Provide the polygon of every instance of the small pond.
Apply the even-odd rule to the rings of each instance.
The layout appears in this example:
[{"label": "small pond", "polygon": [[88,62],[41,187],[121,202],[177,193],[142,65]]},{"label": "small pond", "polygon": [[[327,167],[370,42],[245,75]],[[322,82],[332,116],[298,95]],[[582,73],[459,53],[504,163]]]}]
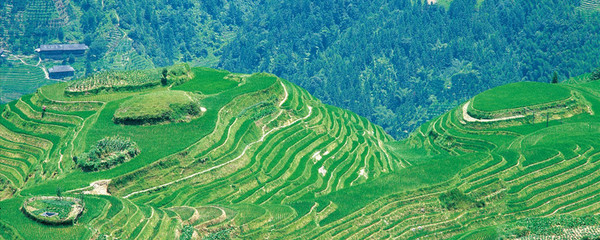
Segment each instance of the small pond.
[{"label": "small pond", "polygon": [[40,215],[46,217],[50,217],[58,215],[58,213],[52,212],[44,212]]}]

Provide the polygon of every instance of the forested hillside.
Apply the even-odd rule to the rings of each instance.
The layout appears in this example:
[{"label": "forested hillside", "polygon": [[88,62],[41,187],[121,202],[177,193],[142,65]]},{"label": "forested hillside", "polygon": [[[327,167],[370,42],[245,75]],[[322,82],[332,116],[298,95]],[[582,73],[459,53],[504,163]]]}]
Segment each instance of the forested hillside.
[{"label": "forested hillside", "polygon": [[87,74],[97,71],[111,69],[136,69],[170,65],[175,61],[196,62],[200,65],[214,65],[218,59],[220,47],[235,37],[236,24],[240,23],[247,4],[242,0],[231,4],[218,0],[197,1],[193,0],[162,0],[140,1],[126,0],[122,1],[110,0],[99,1],[95,0],[35,0],[31,1],[9,0],[0,2],[0,11],[4,16],[0,18],[0,45],[14,53],[29,54],[41,44],[71,42],[86,43],[90,48],[85,60]]},{"label": "forested hillside", "polygon": [[[27,1],[9,0],[0,2],[0,46],[16,54],[32,54],[33,49],[41,43],[84,42],[92,48],[83,59],[78,59],[74,65],[80,76],[107,69],[141,69],[169,65],[175,62],[189,62],[194,66],[209,66],[240,72],[270,72],[291,80],[327,103],[350,109],[382,126],[396,138],[405,136],[425,121],[446,111],[482,91],[502,84],[526,80],[548,82],[555,71],[561,81],[600,66],[600,15],[597,1],[581,0],[465,0],[441,1],[429,6],[426,1],[392,0],[359,1],[345,0],[250,1],[216,0],[205,1],[187,0],[118,1],[114,0],[37,0]],[[23,93],[4,86],[3,94],[14,99]]]},{"label": "forested hillside", "polygon": [[484,90],[506,83],[528,80],[532,81],[549,82],[553,72],[557,72],[560,80],[583,73],[599,66],[600,42],[600,15],[586,1],[582,4],[577,0],[530,1],[526,0],[453,0],[447,9],[443,6],[418,4],[403,0],[351,1],[340,0],[330,1],[300,0],[286,2],[267,0],[260,5],[266,9],[254,12],[249,21],[244,23],[236,40],[227,45],[221,58],[221,67],[237,71],[267,71],[289,79],[307,89],[325,102],[350,109],[383,126],[388,132],[397,137],[405,136],[426,120],[441,113]]}]

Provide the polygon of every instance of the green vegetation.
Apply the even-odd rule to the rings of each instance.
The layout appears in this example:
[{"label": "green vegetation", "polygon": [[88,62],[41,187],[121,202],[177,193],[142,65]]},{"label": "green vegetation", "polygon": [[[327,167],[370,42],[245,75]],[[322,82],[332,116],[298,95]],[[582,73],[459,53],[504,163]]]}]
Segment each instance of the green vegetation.
[{"label": "green vegetation", "polygon": [[594,239],[600,237],[600,227],[597,226],[600,224],[599,217],[590,215],[578,217],[567,215],[561,215],[563,216],[530,218],[519,220],[515,222],[503,225],[498,228],[501,236],[505,238],[514,238],[530,236],[536,238],[542,238],[550,236],[555,236],[566,239]]},{"label": "green vegetation", "polygon": [[181,236],[180,234],[179,240],[191,240],[194,232],[194,229],[192,225],[185,225],[181,231]]},{"label": "green vegetation", "polygon": [[598,68],[593,72],[592,72],[589,78],[590,81],[593,81],[600,80],[600,68]]},{"label": "green vegetation", "polygon": [[518,108],[546,103],[556,101],[563,100],[571,96],[569,89],[559,85],[553,85],[535,82],[521,82],[519,83],[509,84],[486,91],[475,97],[472,104],[475,109],[483,111],[494,111]]},{"label": "green vegetation", "polygon": [[[192,80],[180,85],[173,88],[175,90],[191,91],[195,91],[204,94],[213,94],[218,93],[231,88],[238,86],[239,82],[226,77],[230,74],[229,72],[203,68],[196,68],[193,72],[196,77]],[[232,77],[230,78],[241,79],[238,77]]]},{"label": "green vegetation", "polygon": [[[130,90],[100,92],[96,94],[64,96],[69,83],[61,83],[44,87],[35,93],[1,106],[0,123],[0,182],[4,188],[0,208],[0,237],[35,239],[60,233],[66,239],[191,239],[258,239],[269,238],[380,239],[390,237],[413,239],[486,239],[559,236],[565,238],[600,237],[600,224],[594,214],[599,213],[600,147],[597,140],[600,136],[600,82],[594,81],[577,84],[517,83],[488,91],[470,100],[478,111],[508,117],[523,109],[553,114],[542,121],[532,121],[529,116],[512,119],[487,119],[494,122],[479,122],[466,119],[461,105],[423,125],[406,140],[396,141],[381,128],[352,112],[324,104],[303,89],[287,81],[265,73],[247,75],[202,68],[192,68],[193,78],[182,84]],[[61,197],[82,196],[86,209],[75,225],[57,227],[41,224],[27,217],[20,210],[28,197],[55,194]],[[118,124],[114,118],[126,116],[170,116],[167,124]],[[201,117],[191,117],[184,106],[191,103],[207,108]],[[53,208],[41,207],[64,216],[67,204],[54,204]],[[43,106],[48,108],[41,118]],[[500,99],[493,105],[493,97]]]},{"label": "green vegetation", "polygon": [[0,64],[0,103],[5,103],[17,99],[22,95],[28,94],[33,92],[38,88],[45,85],[53,83],[53,81],[46,79],[44,73],[40,68],[24,65],[16,61],[11,61],[6,64]]},{"label": "green vegetation", "polygon": [[231,239],[229,235],[231,231],[230,229],[224,229],[226,230],[221,230],[210,234],[203,238],[205,240],[226,240]]},{"label": "green vegetation", "polygon": [[80,168],[85,171],[98,171],[108,169],[125,162],[133,158],[139,154],[140,150],[135,143],[130,140],[130,139],[119,136],[112,137],[109,137],[99,140],[88,152],[78,156],[75,159]]},{"label": "green vegetation", "polygon": [[51,225],[68,224],[74,224],[83,211],[84,206],[82,205],[82,201],[78,199],[69,197],[65,198],[59,196],[57,197],[34,197],[26,200],[23,204],[22,210],[24,214],[38,222]]},{"label": "green vegetation", "polygon": [[446,209],[451,210],[463,209],[467,209],[471,207],[475,207],[480,208],[485,206],[485,203],[482,201],[477,201],[466,195],[458,189],[453,189],[449,191],[440,195],[439,199],[441,203]]},{"label": "green vegetation", "polygon": [[93,94],[98,94],[102,92],[131,91],[136,90],[140,90],[157,86],[161,84],[165,85],[172,84],[181,84],[193,78],[193,74],[187,64],[181,64],[165,69],[140,70],[126,71],[111,71],[96,73],[89,77],[84,78],[80,80],[70,82],[65,89],[65,94],[69,96]]},{"label": "green vegetation", "polygon": [[161,91],[135,96],[120,104],[118,109],[115,111],[113,121],[118,124],[136,125],[151,124],[155,124],[165,122],[179,122],[184,121],[189,122],[193,118],[201,114],[202,112],[196,96],[193,94],[180,91]]}]

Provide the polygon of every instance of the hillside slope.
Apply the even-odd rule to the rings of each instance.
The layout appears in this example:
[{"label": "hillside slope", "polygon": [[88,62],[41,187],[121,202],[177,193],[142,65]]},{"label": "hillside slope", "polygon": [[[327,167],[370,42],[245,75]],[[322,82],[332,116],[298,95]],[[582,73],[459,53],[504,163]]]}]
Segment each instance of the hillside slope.
[{"label": "hillside slope", "polygon": [[[283,223],[305,225],[302,216],[306,217],[312,205],[289,206],[299,199],[327,194],[404,167],[407,163],[402,161],[388,149],[387,145],[392,139],[379,128],[353,113],[322,104],[305,91],[286,81],[267,74],[243,75],[208,69],[196,68],[187,73],[192,79],[180,85],[156,86],[131,92],[122,82],[106,81],[104,77],[93,77],[76,82],[51,85],[41,88],[34,94],[2,106],[2,149],[2,165],[0,175],[4,181],[2,210],[2,223],[15,228],[16,233],[27,239],[36,238],[54,231],[65,231],[73,238],[103,234],[115,237],[128,237],[137,229],[136,234],[152,236],[154,231],[167,236],[179,234],[184,225],[195,226],[200,234],[218,230],[249,234],[248,229],[254,229],[259,236],[276,223],[264,222],[275,216]],[[17,212],[24,195],[55,194],[57,187],[68,195],[90,190],[89,183],[111,178],[108,188],[113,197],[86,197],[88,211],[79,225],[68,229],[43,228]],[[158,124],[126,125],[114,123],[118,113],[139,96],[151,96],[142,101],[155,107],[153,100],[173,93],[181,93],[199,103],[201,114],[187,121],[174,121]],[[105,171],[85,172],[79,169],[74,158],[89,150],[98,140],[118,135],[129,139],[138,145],[141,153],[129,161]],[[142,219],[141,223],[118,217],[131,208],[136,219]],[[143,86],[148,84],[129,77],[126,86]],[[193,220],[180,216],[179,211],[193,212]],[[33,225],[40,231],[24,231]],[[258,231],[253,224],[265,225]],[[104,89],[97,94],[95,85]],[[140,223],[153,225],[143,229]]]},{"label": "hillside slope", "polygon": [[[396,139],[405,138],[419,126],[485,90],[508,83],[522,81],[549,82],[555,70],[560,81],[600,67],[597,57],[600,53],[600,14],[597,0],[485,0],[442,0],[433,5],[423,4],[431,1],[387,0],[365,1],[331,0],[269,0],[259,1],[237,0],[149,0],[145,1],[121,0],[5,0],[0,3],[0,46],[8,57],[0,58],[0,103],[7,103],[49,82],[41,76],[26,75],[23,70],[50,67],[67,63],[73,66],[78,78],[102,70],[141,69],[166,66],[178,62],[188,62],[195,66],[216,67],[239,72],[271,72],[301,86],[325,103],[348,109],[381,126]],[[33,50],[43,43],[85,43],[91,48],[83,58],[75,56],[55,61],[46,60],[39,62]]]},{"label": "hillside slope", "polygon": [[[2,238],[39,239],[50,235],[68,239],[107,239],[286,238],[348,239],[383,238],[482,239],[527,237],[531,238],[600,236],[600,219],[593,214],[600,212],[598,201],[598,147],[600,98],[598,81],[575,85],[522,82],[492,89],[423,125],[405,141],[396,142],[379,127],[351,112],[323,104],[295,84],[268,74],[237,74],[211,69],[175,66],[163,71],[113,73],[42,87],[35,93],[1,106],[0,123],[0,230]],[[64,227],[46,226],[28,218],[18,210],[28,197],[41,195],[73,196],[83,199],[86,209],[76,225]],[[127,109],[142,109],[146,114],[142,115]],[[129,122],[118,121],[123,117],[136,118]],[[98,167],[81,167],[84,161]]]}]

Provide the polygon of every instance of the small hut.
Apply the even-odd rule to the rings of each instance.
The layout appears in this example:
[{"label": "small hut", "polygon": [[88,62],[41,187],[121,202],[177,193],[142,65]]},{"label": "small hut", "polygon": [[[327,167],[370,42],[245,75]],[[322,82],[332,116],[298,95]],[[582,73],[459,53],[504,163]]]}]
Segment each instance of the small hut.
[{"label": "small hut", "polygon": [[74,72],[75,72],[74,68],[69,65],[58,65],[60,66],[55,66],[51,68],[48,70],[49,74],[49,77],[53,79],[62,79],[62,78],[74,76]]}]

